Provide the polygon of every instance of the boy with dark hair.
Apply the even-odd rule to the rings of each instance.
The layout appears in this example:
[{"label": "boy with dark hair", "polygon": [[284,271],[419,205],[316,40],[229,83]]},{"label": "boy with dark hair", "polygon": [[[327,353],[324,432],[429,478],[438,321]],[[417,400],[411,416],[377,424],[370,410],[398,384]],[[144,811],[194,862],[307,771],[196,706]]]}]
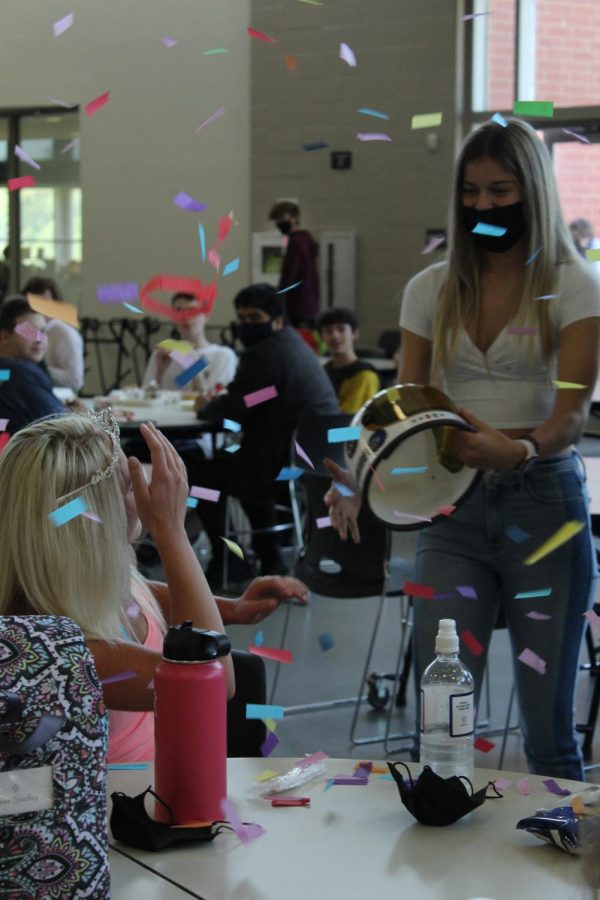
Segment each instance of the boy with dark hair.
[{"label": "boy with dark hair", "polygon": [[358,321],[350,310],[343,308],[332,308],[320,316],[317,326],[322,340],[326,345],[332,358],[324,367],[336,391],[342,413],[355,414],[380,388],[379,376],[372,365],[358,358],[354,349],[355,340],[359,337]]},{"label": "boy with dark hair", "polygon": [[56,413],[66,412],[64,405],[54,396],[49,378],[39,365],[46,352],[46,331],[47,323],[45,317],[34,311],[24,297],[16,295],[6,299],[0,306],[0,369],[4,373],[0,385],[0,418],[8,419],[6,430],[11,434],[40,418]]},{"label": "boy with dark hair", "polygon": [[[300,228],[300,210],[298,205],[291,201],[279,201],[272,208],[269,214],[269,219],[275,222],[276,226],[282,234],[289,237],[280,278],[279,289],[286,292],[283,295],[288,319],[293,327],[313,327],[319,311],[319,282],[316,262],[319,246],[308,230]],[[291,290],[286,290],[294,285],[298,285]]]}]

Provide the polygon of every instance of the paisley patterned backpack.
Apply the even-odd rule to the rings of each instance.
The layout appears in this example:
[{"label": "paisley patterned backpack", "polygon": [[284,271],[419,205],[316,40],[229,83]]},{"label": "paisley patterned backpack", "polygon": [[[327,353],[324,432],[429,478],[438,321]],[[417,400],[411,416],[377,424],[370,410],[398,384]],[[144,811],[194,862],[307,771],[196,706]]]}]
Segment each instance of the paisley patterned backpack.
[{"label": "paisley patterned backpack", "polygon": [[106,816],[106,776],[107,722],[99,680],[80,628],[69,618],[47,616],[0,617],[0,897],[10,900],[48,900],[67,898],[106,900],[110,897]]}]

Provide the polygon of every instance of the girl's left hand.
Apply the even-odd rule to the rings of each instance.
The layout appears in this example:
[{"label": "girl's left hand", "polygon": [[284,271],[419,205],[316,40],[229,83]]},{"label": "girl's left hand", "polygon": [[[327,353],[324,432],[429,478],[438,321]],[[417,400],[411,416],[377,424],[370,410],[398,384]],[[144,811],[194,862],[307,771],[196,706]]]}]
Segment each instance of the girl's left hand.
[{"label": "girl's left hand", "polygon": [[467,422],[477,429],[475,433],[457,429],[455,435],[455,449],[461,461],[467,466],[483,470],[508,470],[516,468],[524,455],[523,446],[500,431],[488,425],[461,407],[458,412]]}]

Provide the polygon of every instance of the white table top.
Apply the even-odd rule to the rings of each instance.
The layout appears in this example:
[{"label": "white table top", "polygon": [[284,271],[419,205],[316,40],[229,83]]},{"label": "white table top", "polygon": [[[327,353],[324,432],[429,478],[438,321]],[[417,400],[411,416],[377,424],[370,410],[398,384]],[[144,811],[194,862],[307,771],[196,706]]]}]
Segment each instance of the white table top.
[{"label": "white table top", "polygon": [[184,900],[189,894],[126,857],[112,848],[109,852],[109,861],[111,877],[111,893],[113,900]]},{"label": "white table top", "polygon": [[[517,821],[543,806],[551,808],[567,802],[548,793],[540,777],[529,776],[532,796],[520,796],[514,784],[524,775],[476,769],[474,784],[475,791],[497,776],[514,781],[501,800],[491,801],[448,828],[425,827],[416,822],[401,803],[396,784],[372,775],[367,786],[333,786],[325,792],[323,780],[315,780],[291,793],[312,798],[310,808],[272,808],[267,800],[247,798],[247,789],[256,783],[255,776],[267,768],[282,773],[292,767],[292,759],[231,759],[228,768],[228,792],[244,822],[254,821],[266,828],[266,834],[245,847],[232,832],[220,835],[211,843],[179,848],[156,854],[126,848],[131,856],[195,894],[209,900],[283,900],[370,898],[377,900],[466,900],[470,898],[563,900],[584,894],[579,860],[515,828]],[[152,768],[147,771],[108,772],[110,790],[123,790],[131,796],[141,792],[152,782]],[[327,760],[328,776],[352,772],[357,760]],[[576,782],[558,782],[576,792],[587,786]]]}]

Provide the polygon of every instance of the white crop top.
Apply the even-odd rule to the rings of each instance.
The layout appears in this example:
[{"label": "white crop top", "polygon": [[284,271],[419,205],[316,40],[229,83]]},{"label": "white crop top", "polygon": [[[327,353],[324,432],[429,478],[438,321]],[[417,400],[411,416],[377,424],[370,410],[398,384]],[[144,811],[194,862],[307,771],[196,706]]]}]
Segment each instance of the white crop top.
[{"label": "white crop top", "polygon": [[[553,292],[558,298],[539,302],[549,303],[553,342],[553,354],[549,364],[544,359],[539,334],[532,337],[513,334],[509,332],[510,325],[503,329],[485,355],[475,346],[465,330],[459,332],[455,349],[444,371],[443,389],[453,401],[494,427],[502,429],[535,428],[549,417],[553,408],[556,389],[552,382],[556,377],[559,333],[563,328],[581,319],[600,316],[600,280],[591,267],[576,263],[569,263],[559,267],[557,281]],[[412,278],[404,291],[400,320],[400,327],[427,339],[432,340],[434,319],[447,264],[443,261],[428,268]]]}]

